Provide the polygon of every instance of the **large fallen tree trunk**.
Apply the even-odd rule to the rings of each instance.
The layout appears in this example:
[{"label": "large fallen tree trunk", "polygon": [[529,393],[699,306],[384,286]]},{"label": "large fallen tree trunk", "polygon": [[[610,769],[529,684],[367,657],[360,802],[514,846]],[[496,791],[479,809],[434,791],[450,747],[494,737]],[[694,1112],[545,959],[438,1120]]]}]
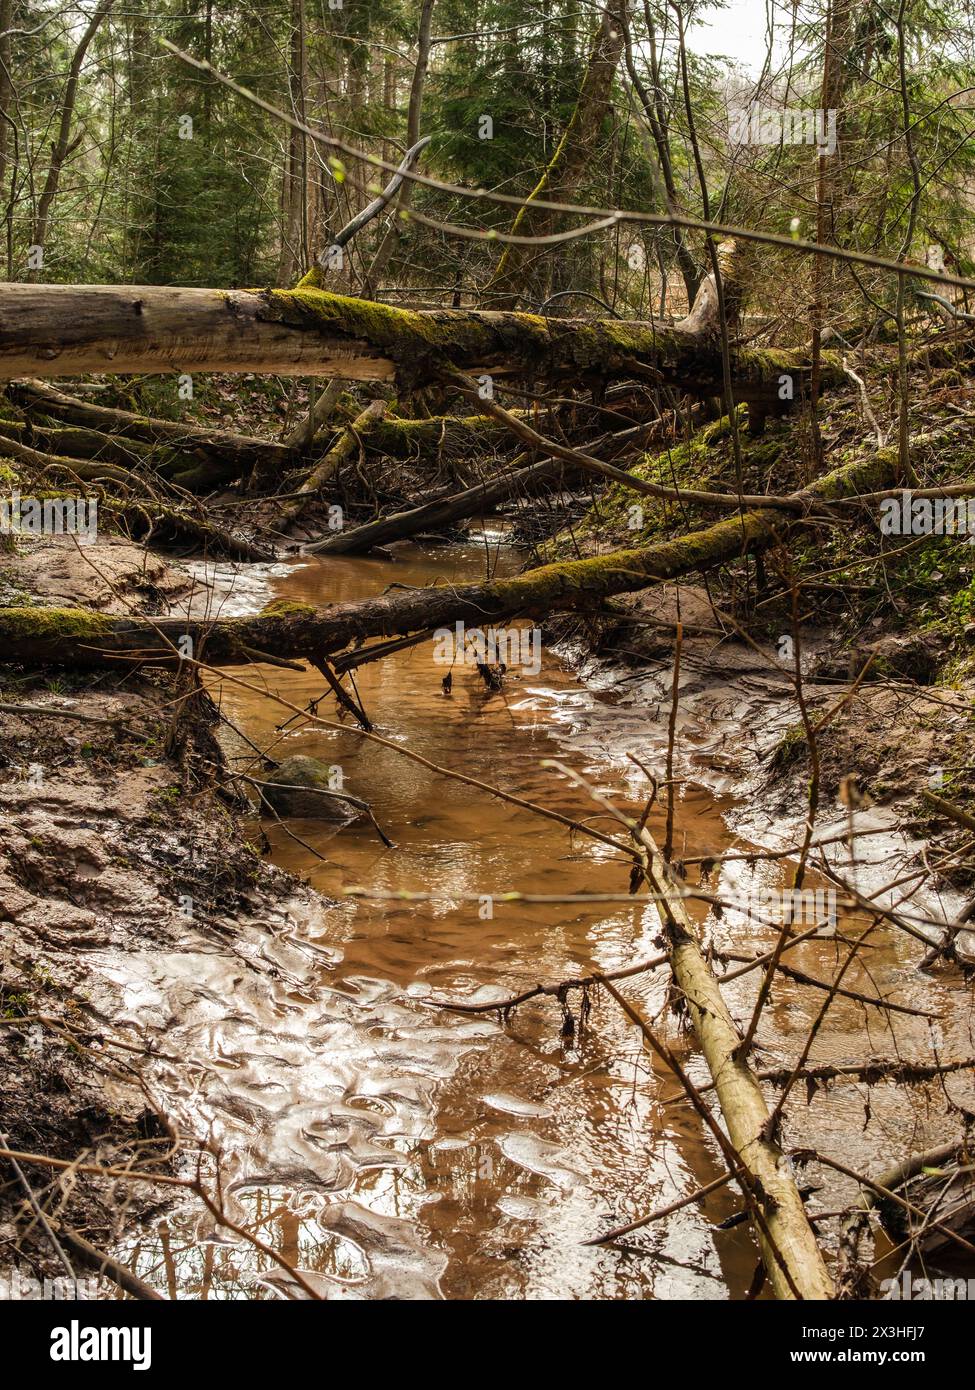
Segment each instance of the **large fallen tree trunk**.
[{"label": "large fallen tree trunk", "polygon": [[[117,374],[172,371],[255,372],[382,381],[395,380],[408,389],[441,376],[446,366],[477,374],[599,381],[639,374],[696,395],[710,396],[723,391],[722,351],[714,324],[693,316],[678,324],[619,321],[546,320],[535,315],[459,310],[412,311],[331,294],[305,284],[293,290],[213,290],[147,286],[125,287],[7,284],[0,286],[0,378],[106,372]],[[782,399],[781,378],[791,377],[790,392],[798,398],[809,369],[804,354],[795,351],[742,349],[731,351],[732,380],[737,399],[775,407]],[[103,407],[71,408],[77,423],[107,426]],[[171,442],[191,438],[193,428],[173,423]],[[207,450],[220,442],[208,431],[212,443],[200,440]]]},{"label": "large fallen tree trunk", "polygon": [[[216,665],[246,664],[260,652],[276,658],[322,658],[369,637],[404,636],[462,622],[477,629],[519,618],[599,604],[604,599],[727,563],[786,538],[803,518],[771,507],[748,511],[673,540],[595,558],[546,565],[517,577],[479,584],[399,591],[380,597],[318,609],[298,604],[279,613],[213,621],[131,618],[70,609],[11,608],[0,610],[0,644],[6,661],[88,667],[114,665],[124,660],[173,665],[180,637],[192,637],[196,657]],[[898,481],[899,455],[895,446],[831,472],[796,497],[813,503],[891,489]],[[913,441],[916,448],[947,442],[953,435],[948,430]]]}]

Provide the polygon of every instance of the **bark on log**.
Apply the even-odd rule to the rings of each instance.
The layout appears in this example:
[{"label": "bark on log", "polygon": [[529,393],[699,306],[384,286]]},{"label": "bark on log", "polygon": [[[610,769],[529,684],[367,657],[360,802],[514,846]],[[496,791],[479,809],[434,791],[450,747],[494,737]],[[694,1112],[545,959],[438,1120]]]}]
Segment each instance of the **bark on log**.
[{"label": "bark on log", "polygon": [[[129,469],[141,466],[154,467],[179,461],[179,455],[168,449],[163,449],[130,439],[124,439],[82,426],[47,426],[30,421],[26,424],[4,420],[0,424],[0,439],[7,439],[57,456],[100,461]],[[0,456],[4,451],[4,445],[0,441]]]},{"label": "bark on log", "polygon": [[370,431],[366,446],[369,451],[375,451],[399,460],[435,458],[440,456],[463,458],[469,454],[504,448],[512,444],[510,433],[505,427],[481,415],[465,416],[440,416],[427,419],[412,419],[389,417],[376,422]]},{"label": "bark on log", "polygon": [[680,888],[647,828],[641,827],[638,837],[646,854],[645,873],[650,888],[659,895],[657,905],[675,981],[687,1001],[691,1022],[712,1078],[729,1137],[749,1178],[748,1185],[764,1219],[764,1228],[755,1222],[764,1267],[771,1287],[779,1299],[827,1300],[833,1298],[833,1287],[786,1156],[766,1134],[770,1116],[759,1081],[740,1052],[743,1040],[701,949]]},{"label": "bark on log", "polygon": [[[200,450],[201,457],[225,463],[234,477],[261,465],[283,470],[297,462],[300,456],[298,451],[279,443],[220,429],[210,428],[195,422],[170,421],[90,403],[72,396],[42,380],[27,379],[14,382],[8,389],[10,395],[30,416],[44,415],[151,445],[165,444],[189,454]],[[0,286],[0,342],[5,342],[8,321],[5,291],[13,286]],[[41,291],[55,287],[25,287]],[[8,375],[0,367],[0,376]],[[113,370],[106,365],[102,370]]]},{"label": "bark on log", "polygon": [[[746,512],[676,539],[591,559],[549,564],[516,577],[482,584],[394,592],[386,596],[318,609],[298,603],[272,615],[204,621],[175,618],[139,619],[68,609],[11,608],[0,610],[0,648],[8,662],[88,667],[114,665],[125,659],[165,665],[176,664],[174,643],[182,635],[193,636],[197,657],[215,665],[246,664],[257,650],[281,659],[322,658],[369,637],[394,637],[463,622],[478,629],[521,617],[597,604],[604,599],[726,563],[787,537],[801,522],[781,511],[768,508]],[[809,500],[846,498],[895,486],[900,461],[896,446],[833,471],[808,488]],[[914,447],[942,444],[954,437],[950,430],[914,440]]]},{"label": "bark on log", "polygon": [[[654,380],[703,397],[721,393],[723,380],[719,338],[686,326],[629,321],[547,320],[534,315],[463,310],[412,311],[331,294],[307,285],[291,290],[213,290],[147,286],[131,287],[7,284],[0,286],[0,378],[93,372],[130,373],[178,371],[272,372],[280,375],[337,376],[357,380],[396,380],[407,389],[439,377],[445,364],[468,372],[553,379],[618,378],[651,372]],[[780,377],[791,376],[796,398],[809,371],[804,353],[794,351],[745,349],[732,351],[732,377],[737,399],[779,405]],[[103,407],[85,406],[79,422],[106,425]],[[191,428],[174,423],[162,436],[172,443],[192,436]],[[137,428],[138,416],[127,415],[127,433]],[[831,364],[838,381],[843,379],[839,362]],[[156,421],[150,438],[161,437]]]}]

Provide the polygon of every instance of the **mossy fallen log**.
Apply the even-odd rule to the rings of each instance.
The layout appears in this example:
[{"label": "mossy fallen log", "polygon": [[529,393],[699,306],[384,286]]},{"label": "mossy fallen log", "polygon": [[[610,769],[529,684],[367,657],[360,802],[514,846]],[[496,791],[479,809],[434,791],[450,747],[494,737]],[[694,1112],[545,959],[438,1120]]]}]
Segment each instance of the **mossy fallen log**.
[{"label": "mossy fallen log", "polygon": [[[483,413],[463,416],[437,415],[426,418],[406,418],[388,414],[374,424],[365,442],[366,452],[404,461],[466,460],[494,453],[509,454],[514,446],[510,431],[503,423]],[[553,429],[559,421],[576,436],[588,437],[599,429],[602,410],[583,400],[565,401],[543,411],[513,409],[508,414],[544,428],[551,419]],[[651,399],[646,392],[621,392],[616,397],[607,397],[605,414],[614,419],[638,420],[651,415]],[[340,407],[348,420],[358,412],[358,406],[348,408]]]},{"label": "mossy fallen log", "polygon": [[405,419],[388,416],[374,424],[366,444],[367,450],[399,460],[449,458],[461,458],[511,446],[510,433],[495,421],[480,415],[462,417],[439,416],[426,419]]},{"label": "mossy fallen log", "polygon": [[[398,382],[408,389],[439,378],[445,365],[480,374],[568,380],[632,377],[635,368],[653,373],[654,381],[705,397],[722,392],[722,352],[715,332],[698,332],[696,322],[669,325],[639,321],[548,319],[536,315],[454,309],[415,311],[328,293],[309,282],[291,290],[222,290],[148,286],[94,286],[7,284],[0,286],[0,379],[96,372],[129,373],[180,371],[256,372]],[[797,399],[810,369],[804,353],[784,350],[734,349],[731,361],[732,382],[738,399],[773,405],[780,401],[780,378],[791,377],[790,390]],[[218,434],[175,423],[160,432],[160,422],[142,422],[149,436],[136,435],[139,417],[114,411],[128,418],[117,427],[132,437],[165,438],[171,442],[206,434],[210,448],[223,446]],[[74,404],[71,419],[109,429],[104,407]],[[824,377],[842,380],[840,363],[826,355]],[[37,382],[28,382],[28,393],[37,398]],[[43,409],[52,405],[49,387]]]},{"label": "mossy fallen log", "polygon": [[[512,578],[477,584],[398,591],[374,598],[320,608],[299,604],[277,609],[273,614],[208,621],[173,618],[147,619],[95,614],[75,609],[8,608],[0,610],[0,643],[7,662],[103,667],[133,660],[159,665],[178,664],[179,639],[190,637],[195,658],[217,665],[246,664],[256,652],[283,659],[321,659],[368,638],[404,636],[462,622],[477,628],[555,611],[599,605],[604,599],[714,567],[789,538],[804,519],[769,508],[749,511],[672,540],[594,558],[550,564]],[[895,487],[900,462],[896,446],[854,461],[822,477],[804,493],[811,501],[850,498]],[[915,448],[943,444],[953,437],[950,429],[915,440]]]},{"label": "mossy fallen log", "polygon": [[160,470],[180,457],[174,451],[138,441],[110,435],[97,430],[81,426],[57,426],[40,424],[35,421],[27,423],[0,420],[0,456],[4,450],[3,439],[19,443],[56,456],[103,462],[125,468],[146,467]]},{"label": "mossy fallen log", "polygon": [[107,480],[123,483],[129,482],[131,472],[129,468],[110,463],[50,454],[27,445],[9,436],[0,439],[0,458],[5,457],[27,464],[32,469],[45,474],[51,472],[66,474],[80,480],[92,482]]}]

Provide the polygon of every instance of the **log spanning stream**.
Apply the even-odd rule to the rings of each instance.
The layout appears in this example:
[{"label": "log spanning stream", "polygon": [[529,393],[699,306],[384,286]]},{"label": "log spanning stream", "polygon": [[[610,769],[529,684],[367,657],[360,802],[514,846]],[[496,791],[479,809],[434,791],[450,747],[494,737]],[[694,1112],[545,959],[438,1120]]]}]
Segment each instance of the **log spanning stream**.
[{"label": "log spanning stream", "polygon": [[[741,1203],[728,1187],[609,1249],[583,1242],[712,1181],[724,1171],[718,1148],[686,1103],[665,1103],[678,1089],[610,999],[598,997],[581,1027],[578,991],[569,996],[575,1031],[564,1037],[562,1008],[552,997],[520,1007],[502,1027],[496,1015],[464,1016],[439,1009],[434,1001],[499,999],[545,981],[624,967],[657,953],[658,917],[646,903],[504,904],[505,892],[558,895],[625,892],[629,868],[609,847],[439,775],[357,734],[294,726],[276,733],[289,712],[224,680],[214,694],[246,737],[278,758],[309,753],[342,770],[345,790],[366,799],[395,848],[386,849],[366,820],[336,830],[312,820],[288,823],[305,845],[265,820],[275,863],[305,877],[336,905],[319,914],[298,903],[235,925],[226,948],[203,936],[178,954],[147,953],[127,966],[126,1005],[169,1057],[156,1063],[156,1083],[185,1135],[210,1131],[223,1150],[226,1205],[330,1298],[743,1298],[757,1260],[747,1225],[714,1231]],[[601,815],[587,795],[541,763],[558,757],[631,807],[644,804],[649,786],[627,751],[663,776],[670,674],[608,671],[586,686],[546,649],[538,672],[511,671],[501,694],[488,692],[474,670],[455,668],[449,697],[430,642],[358,669],[357,690],[378,732],[432,760],[580,819]],[[721,750],[736,746],[767,704],[767,692],[747,687],[698,707],[700,672],[690,671],[681,713],[677,852],[691,857],[780,840],[721,774]],[[288,1297],[288,1277],[265,1256],[214,1228],[198,1206],[178,1208],[122,1256],[170,1298]],[[855,1167],[876,1170],[938,1132],[941,1110],[889,1085],[876,1086],[867,1118],[862,1087],[845,1083],[793,1110],[791,1141],[815,1145]],[[336,558],[257,572],[276,597],[323,604],[380,593],[386,587],[481,579],[487,561],[511,572],[518,560],[487,533],[481,544],[401,551],[397,562]],[[970,1052],[955,987],[915,975],[916,946],[895,931],[879,931],[865,970],[850,970],[844,984],[959,1018],[933,1027],[945,1056]],[[837,1000],[813,1058],[844,1063],[876,1054],[930,1057],[930,1023],[897,1015],[895,1042],[880,1012]],[[760,1030],[761,1066],[789,1063],[824,996],[785,980],[777,985]],[[698,1083],[708,1082],[703,1063],[667,1016],[666,970],[620,985],[648,1020],[657,1016]],[[300,707],[323,693],[319,674],[263,667],[249,675]],[[711,880],[728,897],[784,881],[776,864],[734,861]],[[706,927],[723,946],[758,951],[775,935],[730,909]],[[789,955],[794,965],[829,980],[840,959],[836,942],[814,940]],[[757,982],[755,973],[726,987],[732,1013],[747,1020]],[[373,901],[345,896],[351,887],[435,894],[436,901]],[[222,611],[244,611],[267,600],[247,575]],[[899,843],[893,834],[863,841],[865,857],[889,867]],[[248,744],[228,739],[227,753],[247,766]]]}]

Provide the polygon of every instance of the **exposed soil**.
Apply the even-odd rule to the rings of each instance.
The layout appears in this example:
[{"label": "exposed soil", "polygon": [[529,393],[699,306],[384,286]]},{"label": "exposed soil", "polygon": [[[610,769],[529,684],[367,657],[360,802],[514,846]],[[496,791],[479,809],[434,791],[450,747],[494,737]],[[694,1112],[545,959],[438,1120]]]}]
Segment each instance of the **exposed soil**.
[{"label": "exposed soil", "polygon": [[[70,1159],[174,1171],[178,1164],[166,1121],[139,1077],[138,1062],[145,1049],[136,1031],[116,1027],[118,997],[103,972],[88,971],[85,955],[108,948],[121,954],[151,944],[178,949],[189,928],[232,942],[235,920],[249,918],[302,889],[286,875],[264,864],[247,837],[241,809],[219,781],[221,757],[213,732],[216,716],[207,699],[158,676],[119,672],[117,676],[10,674],[0,699],[23,710],[0,709],[0,1037],[4,1082],[0,1095],[0,1127],[12,1149]],[[194,582],[186,571],[131,544],[108,542],[85,548],[52,542],[2,560],[5,592],[42,604],[76,603],[110,611],[155,611],[189,592]],[[148,1184],[115,1185],[80,1174],[64,1182],[52,1205],[62,1219],[103,1249],[129,1224],[150,1214],[167,1191]],[[16,1254],[40,1276],[64,1275],[47,1238],[25,1210],[25,1194],[16,1183],[0,1187],[0,1266]],[[36,1193],[48,1200],[52,1171],[27,1163],[24,1170]]]}]

